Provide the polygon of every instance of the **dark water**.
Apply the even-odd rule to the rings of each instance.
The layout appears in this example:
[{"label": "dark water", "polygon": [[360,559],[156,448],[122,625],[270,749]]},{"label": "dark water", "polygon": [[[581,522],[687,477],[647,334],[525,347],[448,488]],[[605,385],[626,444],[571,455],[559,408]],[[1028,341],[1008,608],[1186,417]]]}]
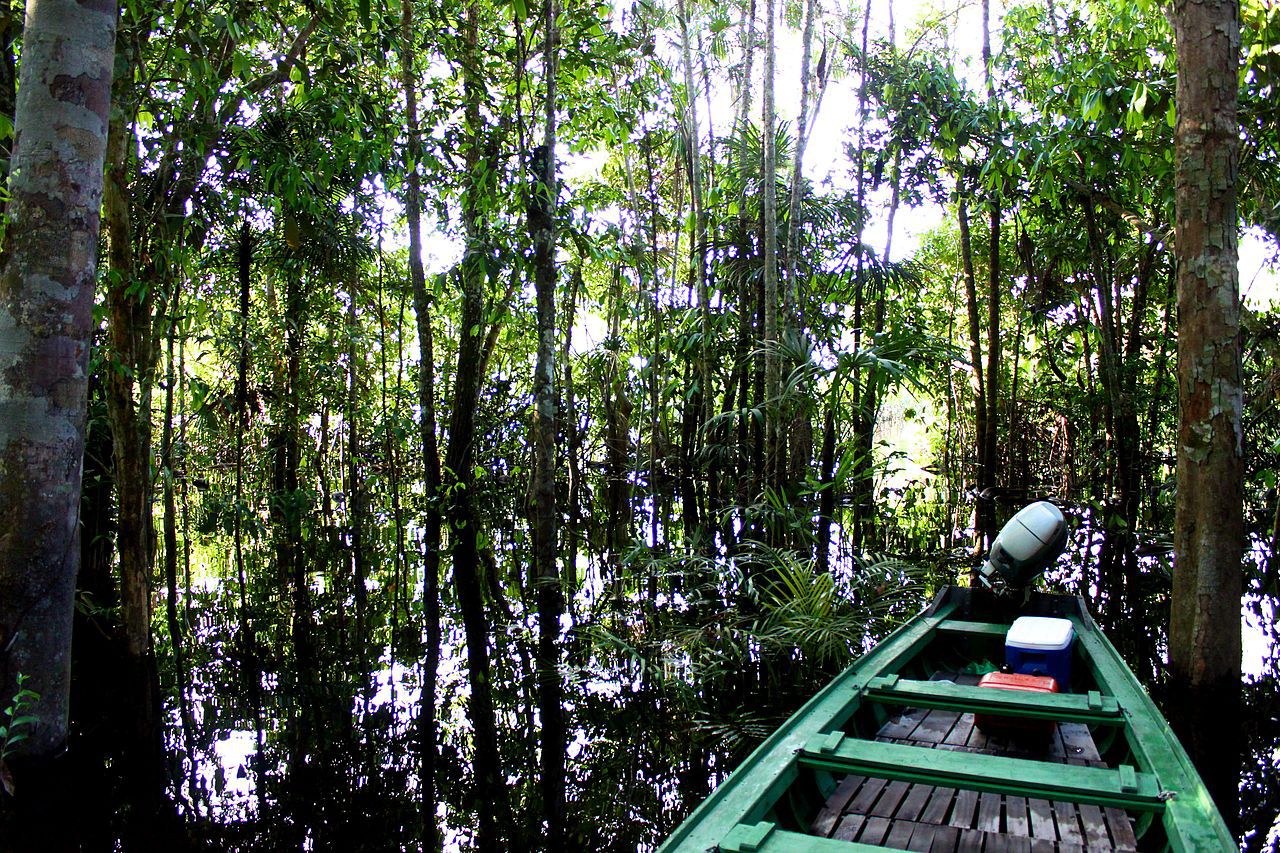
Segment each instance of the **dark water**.
[{"label": "dark water", "polygon": [[[361,637],[356,629],[352,598],[337,579],[317,575],[313,587],[315,659],[301,662],[290,646],[292,613],[266,589],[253,598],[250,643],[232,582],[209,582],[186,602],[191,627],[188,696],[192,714],[189,751],[175,694],[169,697],[168,747],[175,760],[171,771],[189,833],[198,845],[227,850],[391,850],[415,848],[419,835],[417,717],[422,677],[417,590],[373,586]],[[576,603],[564,672],[569,713],[569,800],[577,843],[590,850],[651,850],[761,739],[849,658],[809,647],[792,659],[769,644],[778,638],[737,616],[742,577],[692,583],[689,566],[679,579],[661,578],[656,606],[643,605],[645,588],[617,595],[589,571]],[[1045,580],[1055,590],[1081,594],[1138,676],[1161,699],[1169,591],[1168,558],[1156,545],[1125,567],[1106,555],[1105,536],[1086,520],[1076,528],[1074,548]],[[1245,602],[1244,723],[1248,745],[1241,785],[1243,850],[1280,850],[1280,648],[1275,620],[1276,602],[1258,571]],[[495,628],[495,688],[499,705],[502,754],[516,808],[513,849],[532,849],[539,838],[535,767],[538,730],[530,658],[537,625],[514,600]],[[899,562],[845,564],[830,590],[810,588],[820,612],[826,593],[859,606],[837,605],[828,613],[846,650],[865,646],[924,605],[933,587],[953,574],[954,561],[937,560],[930,575],[904,573]],[[444,763],[437,816],[450,850],[469,846],[474,816],[465,811],[469,742],[465,648],[460,626],[447,623],[437,698]]]}]

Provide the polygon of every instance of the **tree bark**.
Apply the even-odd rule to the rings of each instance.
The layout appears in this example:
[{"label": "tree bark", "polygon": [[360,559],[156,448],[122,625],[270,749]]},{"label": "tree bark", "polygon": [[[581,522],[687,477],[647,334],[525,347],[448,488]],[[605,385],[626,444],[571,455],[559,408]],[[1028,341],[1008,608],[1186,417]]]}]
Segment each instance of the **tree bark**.
[{"label": "tree bark", "polygon": [[436,701],[441,640],[439,585],[439,563],[443,529],[439,490],[441,476],[435,405],[435,370],[431,304],[426,288],[422,259],[421,212],[422,206],[419,170],[420,142],[415,64],[414,0],[403,0],[400,37],[401,82],[406,96],[406,216],[409,227],[409,267],[421,360],[418,379],[419,417],[419,438],[422,450],[425,496],[423,575],[425,652],[423,681],[417,721],[417,735],[419,750],[420,818],[421,850],[439,850],[442,842],[436,816],[438,748]]},{"label": "tree bark", "polygon": [[781,483],[780,434],[780,407],[781,367],[779,355],[777,240],[775,123],[775,73],[776,41],[775,30],[776,8],[774,0],[765,0],[766,44],[764,59],[762,151],[762,227],[764,304],[765,397],[763,404],[765,415],[765,482],[775,486]]},{"label": "tree bark", "polygon": [[1226,819],[1237,824],[1241,740],[1239,720],[1240,699],[1242,558],[1244,545],[1243,507],[1242,402],[1236,184],[1239,152],[1237,94],[1240,41],[1238,4],[1232,0],[1175,0],[1172,17],[1177,47],[1177,123],[1175,131],[1176,245],[1179,322],[1179,424],[1173,591],[1169,645],[1171,718]]},{"label": "tree bark", "polygon": [[77,810],[71,769],[54,761],[67,741],[75,586],[81,551],[79,522],[86,423],[88,355],[93,333],[93,309],[105,154],[116,34],[116,3],[46,0],[29,4],[25,24],[20,89],[17,97],[4,267],[0,280],[0,707],[12,707],[20,685],[38,696],[22,702],[18,714],[35,720],[8,733],[11,768],[0,759],[0,776],[12,790],[0,794],[0,837],[10,849],[73,849],[74,822],[66,818]]},{"label": "tree bark", "polygon": [[37,718],[26,739],[14,745],[18,754],[37,760],[50,759],[66,740],[73,598],[79,559],[78,521],[85,432],[88,354],[92,333],[92,313],[116,26],[116,4],[110,0],[87,5],[69,0],[44,0],[29,6],[24,33],[21,84],[16,105],[14,163],[8,210],[8,261],[0,283],[0,520],[0,706],[9,706],[21,674],[40,698],[27,713]]},{"label": "tree bark", "polygon": [[482,593],[477,516],[473,501],[475,416],[480,394],[482,346],[481,330],[485,322],[484,288],[488,279],[486,256],[488,238],[482,210],[496,170],[486,169],[481,177],[482,144],[488,129],[481,113],[488,94],[479,72],[479,6],[469,5],[462,27],[464,118],[468,134],[464,155],[466,167],[461,207],[467,247],[457,272],[462,291],[460,337],[448,444],[443,473],[451,481],[440,484],[446,489],[445,517],[452,541],[453,577],[463,621],[468,660],[469,707],[473,733],[473,768],[475,784],[467,807],[478,815],[477,845],[483,850],[499,850],[512,821],[508,793],[500,766],[489,649],[489,622]]},{"label": "tree bark", "polygon": [[541,728],[540,761],[545,847],[549,852],[563,849],[565,842],[565,747],[566,730],[559,670],[559,640],[565,601],[557,561],[558,542],[556,494],[556,443],[557,423],[555,290],[557,279],[555,259],[557,233],[555,218],[558,189],[556,174],[556,102],[559,43],[556,0],[544,0],[545,113],[544,141],[536,152],[528,202],[527,223],[534,250],[534,276],[538,336],[535,372],[532,383],[534,408],[531,429],[535,461],[531,493],[533,505],[533,563],[539,630],[536,667]]}]

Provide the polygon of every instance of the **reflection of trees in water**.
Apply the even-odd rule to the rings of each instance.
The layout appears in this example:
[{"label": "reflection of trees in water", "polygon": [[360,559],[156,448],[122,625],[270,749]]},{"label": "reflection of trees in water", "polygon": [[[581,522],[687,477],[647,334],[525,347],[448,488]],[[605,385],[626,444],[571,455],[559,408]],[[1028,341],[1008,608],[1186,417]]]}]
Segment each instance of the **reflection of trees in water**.
[{"label": "reflection of trees in water", "polygon": [[[1054,588],[1083,595],[1102,629],[1158,704],[1164,702],[1171,575],[1171,544],[1158,537],[1123,531],[1109,532],[1093,513],[1087,511],[1075,526],[1074,543],[1048,581]],[[1242,848],[1249,850],[1275,850],[1280,843],[1280,632],[1274,619],[1278,602],[1267,579],[1268,563],[1263,557],[1245,567],[1250,581],[1242,608],[1243,614],[1256,628],[1256,634],[1245,634],[1246,671],[1252,654],[1261,652],[1261,670],[1243,675],[1242,720],[1245,748],[1241,780],[1241,806]],[[1266,549],[1254,548],[1249,554],[1265,556]]]},{"label": "reflection of trees in water", "polygon": [[[926,587],[953,576],[943,560],[939,579],[905,572],[906,564],[887,560],[837,564],[835,578],[783,559],[764,576],[758,566],[683,571],[681,590],[644,607],[611,591],[577,603],[578,625],[571,637],[566,685],[570,725],[569,770],[570,835],[596,849],[633,850],[655,844],[779,723],[842,667],[848,656],[924,605]],[[309,595],[310,654],[297,656],[290,641],[297,602],[263,587],[250,590],[256,636],[249,668],[232,588],[217,587],[193,596],[190,698],[195,710],[198,790],[181,789],[192,800],[190,833],[221,849],[396,850],[416,845],[419,831],[416,722],[421,641],[392,618],[386,597],[370,595],[366,623],[358,628],[341,573]],[[1107,634],[1157,700],[1161,699],[1170,576],[1160,543],[1138,533],[1117,547],[1087,513],[1074,523],[1074,544],[1048,578],[1050,588],[1082,594]],[[500,715],[502,759],[517,812],[515,837],[530,844],[538,837],[536,690],[529,652],[537,628],[513,609],[496,626],[494,689]],[[1245,682],[1243,726],[1248,745],[1241,795],[1246,849],[1262,850],[1280,811],[1279,637],[1273,619],[1275,598],[1254,595],[1248,599],[1266,649],[1261,676]],[[438,707],[442,726],[440,796],[447,836],[466,843],[474,821],[466,811],[470,753],[464,646],[460,626],[446,623]],[[255,719],[262,720],[263,755],[255,762]],[[172,755],[181,753],[177,725],[171,727]],[[263,673],[258,689],[241,676],[248,671]],[[372,673],[361,675],[361,661],[374,661]],[[186,778],[186,768],[173,767],[174,780]]]}]

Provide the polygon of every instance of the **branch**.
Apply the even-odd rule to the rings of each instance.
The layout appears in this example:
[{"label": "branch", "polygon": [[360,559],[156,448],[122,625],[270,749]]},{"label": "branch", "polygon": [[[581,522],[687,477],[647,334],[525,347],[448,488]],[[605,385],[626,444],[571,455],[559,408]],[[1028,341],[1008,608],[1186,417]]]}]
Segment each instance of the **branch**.
[{"label": "branch", "polygon": [[296,66],[309,39],[319,24],[319,17],[314,15],[294,39],[284,57],[278,62],[273,70],[250,81],[241,88],[236,96],[223,105],[217,116],[219,126],[225,126],[232,119],[242,103],[250,96],[258,94],[272,87],[287,81],[293,68]]},{"label": "branch", "polygon": [[1147,222],[1137,214],[1125,208],[1113,199],[1081,182],[1067,178],[1063,181],[1068,187],[1078,193],[1086,200],[1098,205],[1124,219],[1135,231],[1146,234],[1154,239],[1162,242],[1172,250],[1174,239],[1174,233],[1171,227],[1162,228]]}]

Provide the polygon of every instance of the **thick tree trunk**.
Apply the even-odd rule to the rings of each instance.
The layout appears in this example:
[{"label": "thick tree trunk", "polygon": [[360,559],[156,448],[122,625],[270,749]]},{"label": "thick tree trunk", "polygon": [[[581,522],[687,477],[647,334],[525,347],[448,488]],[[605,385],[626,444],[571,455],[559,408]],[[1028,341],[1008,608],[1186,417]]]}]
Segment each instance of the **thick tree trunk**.
[{"label": "thick tree trunk", "polygon": [[37,718],[28,738],[17,746],[18,755],[50,758],[65,743],[73,592],[78,563],[78,522],[85,423],[88,355],[92,331],[92,310],[115,38],[115,3],[105,2],[89,7],[67,0],[45,0],[30,7],[24,33],[21,87],[16,107],[14,172],[8,209],[8,263],[0,280],[0,555],[1,706],[9,705],[20,674],[41,698],[28,713]]},{"label": "thick tree trunk", "polygon": [[15,849],[69,848],[67,815],[76,810],[52,762],[67,739],[74,593],[80,554],[79,523],[86,416],[88,353],[92,339],[94,290],[116,27],[116,4],[110,0],[88,5],[64,0],[31,2],[24,31],[20,88],[16,104],[14,150],[4,270],[0,278],[0,707],[10,707],[21,685],[39,696],[23,703],[21,714],[33,717],[25,739],[14,743],[13,768],[0,764],[0,775],[15,782],[16,802],[0,794],[0,837]]},{"label": "thick tree trunk", "polygon": [[1174,581],[1169,645],[1171,710],[1174,723],[1226,819],[1236,824],[1241,747],[1238,717],[1240,704],[1242,556],[1244,545],[1242,481],[1242,398],[1236,185],[1239,148],[1237,112],[1237,70],[1240,46],[1238,4],[1232,0],[1175,0],[1172,17],[1177,45],[1176,208],[1176,255],[1178,266],[1180,421],[1178,451]]}]

